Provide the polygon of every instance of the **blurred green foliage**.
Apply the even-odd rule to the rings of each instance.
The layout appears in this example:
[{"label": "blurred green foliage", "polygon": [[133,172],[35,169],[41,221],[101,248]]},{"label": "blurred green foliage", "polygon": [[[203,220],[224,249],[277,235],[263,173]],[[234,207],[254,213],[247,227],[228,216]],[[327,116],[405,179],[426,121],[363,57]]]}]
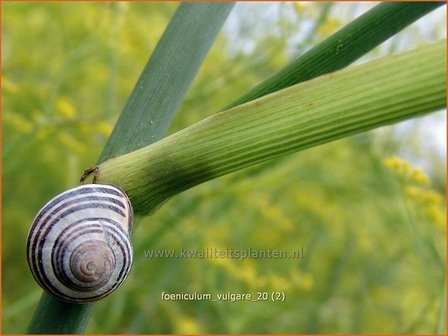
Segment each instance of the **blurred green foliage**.
[{"label": "blurred green foliage", "polygon": [[[209,182],[186,192],[167,203],[155,215],[141,220],[134,233],[135,263],[128,281],[116,293],[96,304],[86,333],[434,333],[441,323],[439,311],[444,300],[446,233],[445,196],[445,160],[438,147],[425,141],[425,127],[446,121],[443,112],[394,127],[389,127],[312,149]],[[83,170],[94,164],[142,69],[177,5],[172,3],[3,3],[2,20],[2,69],[3,191],[2,195],[3,333],[23,333],[28,324],[41,292],[29,272],[25,256],[26,234],[35,213],[47,200],[59,192],[76,184]],[[228,26],[216,41],[176,118],[171,131],[179,130],[215,112],[287,63],[291,56],[308,48],[332,33],[360,11],[359,4],[347,3],[320,4],[292,3],[286,4],[237,4]],[[151,249],[249,249],[304,249],[304,259],[258,259],[146,259],[143,251]],[[228,293],[285,291],[286,302],[248,302],[162,301],[161,292]],[[441,38],[444,31],[444,16],[430,19],[432,30],[411,27],[368,56],[372,57]],[[257,30],[267,14],[272,16],[265,24],[266,32]]]}]

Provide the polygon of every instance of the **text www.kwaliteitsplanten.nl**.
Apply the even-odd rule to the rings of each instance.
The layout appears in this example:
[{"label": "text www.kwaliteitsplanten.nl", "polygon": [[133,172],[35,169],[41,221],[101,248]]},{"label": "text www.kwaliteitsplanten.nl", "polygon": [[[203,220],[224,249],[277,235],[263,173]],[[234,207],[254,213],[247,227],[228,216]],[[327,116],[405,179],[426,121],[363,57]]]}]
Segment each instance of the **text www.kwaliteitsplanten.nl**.
[{"label": "text www.kwaliteitsplanten.nl", "polygon": [[254,249],[250,248],[246,249],[235,249],[231,248],[221,249],[216,248],[194,249],[184,249],[182,248],[178,250],[170,249],[157,249],[145,250],[144,253],[145,258],[150,259],[228,259],[238,259],[242,260],[247,259],[303,259],[304,255],[303,247],[290,251],[275,249]]}]

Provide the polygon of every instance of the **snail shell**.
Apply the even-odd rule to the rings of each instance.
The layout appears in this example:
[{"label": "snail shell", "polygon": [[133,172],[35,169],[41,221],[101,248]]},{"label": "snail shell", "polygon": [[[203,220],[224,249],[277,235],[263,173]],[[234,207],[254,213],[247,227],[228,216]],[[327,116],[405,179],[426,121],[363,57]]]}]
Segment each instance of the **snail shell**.
[{"label": "snail shell", "polygon": [[104,297],[116,290],[126,278],[130,270],[132,262],[132,246],[130,242],[130,234],[132,226],[133,212],[131,204],[126,194],[119,188],[113,185],[95,184],[88,184],[79,186],[61,193],[48,202],[36,215],[29,233],[27,243],[27,259],[32,273],[36,281],[43,289],[64,301],[79,303],[95,301]]}]

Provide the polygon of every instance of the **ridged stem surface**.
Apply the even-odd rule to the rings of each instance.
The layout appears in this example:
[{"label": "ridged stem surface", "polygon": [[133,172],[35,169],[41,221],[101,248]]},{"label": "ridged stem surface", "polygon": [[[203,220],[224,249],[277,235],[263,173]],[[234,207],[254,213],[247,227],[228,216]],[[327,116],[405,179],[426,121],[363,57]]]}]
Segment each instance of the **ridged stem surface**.
[{"label": "ridged stem surface", "polygon": [[109,160],[99,166],[99,181],[120,185],[129,195],[136,212],[149,213],[172,196],[201,183],[270,159],[358,133],[441,109],[446,105],[446,49],[445,40],[401,54],[390,56],[319,77],[214,115],[156,143],[125,155]]}]

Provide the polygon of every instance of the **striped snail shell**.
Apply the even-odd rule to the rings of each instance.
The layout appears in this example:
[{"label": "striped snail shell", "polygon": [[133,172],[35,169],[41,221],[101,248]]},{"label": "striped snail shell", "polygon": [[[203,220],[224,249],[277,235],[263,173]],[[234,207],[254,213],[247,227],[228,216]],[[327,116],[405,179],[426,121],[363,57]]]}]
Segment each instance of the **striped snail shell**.
[{"label": "striped snail shell", "polygon": [[54,197],[39,211],[34,220],[28,236],[27,245],[27,258],[32,274],[39,285],[46,291],[67,302],[81,303],[95,301],[104,297],[116,290],[126,278],[130,270],[132,262],[132,247],[130,241],[130,235],[133,218],[133,212],[131,204],[126,194],[117,186],[102,184],[87,184],[70,189]]}]

